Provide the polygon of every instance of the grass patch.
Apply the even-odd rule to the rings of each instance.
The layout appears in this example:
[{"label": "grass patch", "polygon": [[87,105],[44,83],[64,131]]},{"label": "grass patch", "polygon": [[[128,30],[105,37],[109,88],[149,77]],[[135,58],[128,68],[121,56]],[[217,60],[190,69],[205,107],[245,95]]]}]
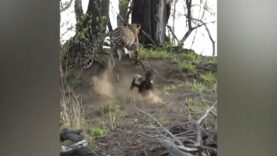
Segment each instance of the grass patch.
[{"label": "grass patch", "polygon": [[94,127],[92,128],[91,129],[91,135],[97,138],[104,138],[106,135],[106,131],[103,129],[98,127]]},{"label": "grass patch", "polygon": [[183,56],[184,58],[190,61],[195,64],[201,63],[200,62],[200,56],[192,52],[187,52],[189,53],[184,53]]},{"label": "grass patch", "polygon": [[205,74],[201,74],[200,76],[204,83],[208,85],[212,85],[216,83],[216,79],[215,75],[210,72],[209,72]]},{"label": "grass patch", "polygon": [[180,83],[176,84],[173,84],[164,88],[164,91],[167,96],[169,93],[170,92],[172,92],[180,88],[182,88],[186,86],[186,84],[184,83]]},{"label": "grass patch", "polygon": [[205,86],[201,83],[200,83],[194,82],[196,83],[193,83],[189,85],[191,89],[197,92],[201,93],[205,90]]},{"label": "grass patch", "polygon": [[181,88],[185,88],[186,87],[186,83],[182,82],[183,83],[173,84],[172,84],[168,86],[163,88],[163,91],[164,95],[168,96],[169,95],[173,92]]},{"label": "grass patch", "polygon": [[191,63],[187,63],[183,62],[184,63],[178,63],[178,65],[177,65],[180,70],[191,73],[192,74],[196,74],[197,72],[196,66],[195,65]]},{"label": "grass patch", "polygon": [[165,49],[155,49],[151,48],[153,49],[140,48],[139,53],[139,59],[151,58],[154,59],[160,59],[164,60],[165,59],[169,59],[173,58],[173,54],[169,52]]},{"label": "grass patch", "polygon": [[100,106],[99,111],[98,109],[99,113],[103,114],[106,114],[110,112],[117,112],[121,110],[121,106],[114,102],[110,103],[108,103]]},{"label": "grass patch", "polygon": [[60,117],[61,123],[60,128],[68,128],[68,127],[76,129],[83,129],[83,136],[87,139],[88,143],[91,147],[94,147],[95,146],[95,142],[93,138],[89,135],[91,135],[89,132],[90,126],[84,116],[84,111],[83,106],[80,99],[79,99],[77,94],[75,94],[73,90],[67,85],[64,84],[64,79],[62,79],[62,84],[63,84],[61,89],[62,91],[60,104],[61,106]]},{"label": "grass patch", "polygon": [[190,112],[195,113],[200,113],[206,110],[205,109],[205,108],[202,103],[198,101],[193,99],[194,98],[188,98],[187,101],[187,108]]},{"label": "grass patch", "polygon": [[110,102],[112,103],[108,103],[100,106],[97,112],[100,114],[98,115],[104,115],[109,113],[113,113],[114,116],[119,117],[125,117],[129,116],[129,113],[123,110],[122,106],[121,106],[115,102]]}]

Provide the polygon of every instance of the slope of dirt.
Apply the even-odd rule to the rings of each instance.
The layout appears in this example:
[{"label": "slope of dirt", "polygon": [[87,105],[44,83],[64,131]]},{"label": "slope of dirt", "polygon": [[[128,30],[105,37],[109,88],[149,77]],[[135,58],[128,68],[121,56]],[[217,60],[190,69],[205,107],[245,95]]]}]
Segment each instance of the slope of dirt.
[{"label": "slope of dirt", "polygon": [[[139,113],[136,107],[140,108],[156,117],[159,121],[165,125],[171,125],[184,122],[188,120],[192,114],[186,110],[199,108],[188,108],[188,99],[200,100],[204,98],[208,101],[216,101],[216,93],[210,88],[200,94],[187,85],[191,83],[201,81],[179,70],[176,65],[169,60],[148,59],[142,61],[146,68],[153,70],[154,90],[149,96],[143,97],[137,93],[136,89],[131,91],[130,87],[132,80],[136,74],[144,75],[144,71],[140,65],[135,65],[130,61],[126,61],[117,62],[114,69],[107,69],[104,71],[98,70],[98,66],[94,65],[84,71],[80,75],[79,80],[84,84],[80,87],[76,87],[76,91],[82,100],[86,120],[93,125],[102,127],[106,130],[107,134],[105,138],[99,138],[96,142],[96,150],[103,155],[113,155],[117,156],[124,155],[128,156],[133,155],[142,156],[147,155],[162,155],[163,151],[155,151],[158,147],[150,147],[155,150],[151,151],[148,142],[142,139],[138,132],[143,128],[150,128],[153,121],[149,120],[149,118]],[[203,115],[203,112],[196,110],[194,116]],[[206,108],[211,104],[207,103],[204,108]]]}]

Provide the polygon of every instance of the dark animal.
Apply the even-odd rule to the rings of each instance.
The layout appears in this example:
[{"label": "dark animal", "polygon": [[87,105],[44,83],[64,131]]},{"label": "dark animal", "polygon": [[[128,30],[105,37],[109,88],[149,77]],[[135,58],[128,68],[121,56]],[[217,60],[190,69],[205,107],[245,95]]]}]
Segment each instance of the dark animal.
[{"label": "dark animal", "polygon": [[136,87],[138,88],[138,92],[142,95],[145,96],[149,91],[153,90],[153,88],[152,71],[146,71],[144,79],[142,76],[138,75],[135,77],[134,78],[131,84],[130,89],[133,90],[135,86]]}]

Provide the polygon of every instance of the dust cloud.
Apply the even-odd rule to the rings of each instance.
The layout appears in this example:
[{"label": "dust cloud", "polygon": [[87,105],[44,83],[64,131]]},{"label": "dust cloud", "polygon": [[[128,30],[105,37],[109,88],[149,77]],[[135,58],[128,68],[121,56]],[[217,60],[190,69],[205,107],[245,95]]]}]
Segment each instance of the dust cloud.
[{"label": "dust cloud", "polygon": [[164,102],[157,92],[158,91],[152,90],[154,91],[149,91],[147,95],[143,96],[138,93],[137,88],[130,90],[130,86],[135,74],[130,72],[127,71],[129,70],[122,70],[126,72],[120,73],[113,72],[113,69],[109,68],[108,68],[99,75],[92,78],[92,88],[95,94],[96,93],[98,96],[107,98],[106,97],[115,99],[120,101],[120,99],[126,98],[130,98],[140,100],[147,101],[151,103],[164,103]]},{"label": "dust cloud", "polygon": [[147,94],[146,98],[153,103],[164,103],[164,102],[160,96],[154,91],[150,91],[148,95]]},{"label": "dust cloud", "polygon": [[107,97],[114,98],[114,88],[111,81],[112,75],[112,69],[108,68],[110,69],[106,69],[101,75],[97,76],[95,76],[92,78],[93,90],[97,95]]}]

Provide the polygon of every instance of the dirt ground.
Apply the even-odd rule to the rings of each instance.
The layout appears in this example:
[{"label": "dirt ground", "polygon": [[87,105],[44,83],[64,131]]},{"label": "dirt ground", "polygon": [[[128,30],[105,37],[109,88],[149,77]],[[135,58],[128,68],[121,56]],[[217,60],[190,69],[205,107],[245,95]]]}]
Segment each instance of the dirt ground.
[{"label": "dirt ground", "polygon": [[[141,135],[140,131],[145,131],[156,124],[148,117],[140,113],[137,108],[141,109],[157,118],[160,122],[166,126],[183,123],[193,118],[197,119],[198,115],[203,115],[203,112],[194,112],[196,115],[189,113],[185,110],[188,104],[188,98],[194,98],[199,99],[204,98],[208,101],[216,101],[216,95],[211,87],[201,94],[186,85],[186,83],[200,82],[200,80],[185,73],[178,70],[176,64],[168,60],[148,59],[142,61],[146,68],[153,70],[154,90],[148,97],[143,97],[136,91],[138,89],[130,90],[130,86],[135,74],[145,75],[141,65],[136,65],[130,61],[125,61],[117,62],[115,68],[111,70],[107,69],[102,72],[97,65],[93,65],[89,68],[83,71],[79,78],[82,83],[82,87],[76,87],[76,91],[82,101],[86,120],[93,125],[100,126],[107,130],[106,137],[96,139],[95,144],[96,151],[101,155],[110,155],[118,156],[123,155],[130,156],[134,155],[139,156],[149,155],[147,156],[169,155],[163,150],[156,151],[160,148],[158,144],[152,144],[151,140],[147,140],[147,137]],[[207,107],[210,105],[207,101]],[[175,87],[179,85],[181,87]]]}]

